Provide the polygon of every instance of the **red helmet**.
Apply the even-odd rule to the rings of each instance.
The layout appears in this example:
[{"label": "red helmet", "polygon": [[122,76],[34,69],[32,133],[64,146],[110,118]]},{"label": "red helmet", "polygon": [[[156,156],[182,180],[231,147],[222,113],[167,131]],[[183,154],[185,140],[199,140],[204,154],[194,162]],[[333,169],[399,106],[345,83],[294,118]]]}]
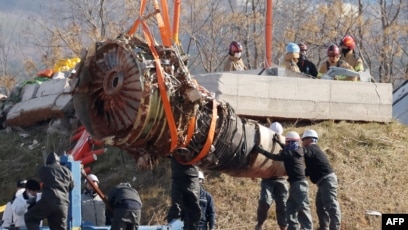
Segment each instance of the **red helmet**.
[{"label": "red helmet", "polygon": [[242,52],[242,46],[239,42],[235,41],[232,41],[230,44],[229,48],[229,52],[232,56],[235,53]]},{"label": "red helmet", "polygon": [[302,42],[300,43],[298,43],[298,45],[300,49],[301,53],[303,51],[307,51],[308,48],[306,44]]},{"label": "red helmet", "polygon": [[343,45],[348,47],[350,50],[354,50],[355,48],[355,42],[353,38],[350,36],[348,35],[344,37],[343,38],[340,43],[340,46],[344,46]]},{"label": "red helmet", "polygon": [[327,56],[338,55],[340,55],[339,47],[337,45],[333,44],[329,46],[327,50]]}]

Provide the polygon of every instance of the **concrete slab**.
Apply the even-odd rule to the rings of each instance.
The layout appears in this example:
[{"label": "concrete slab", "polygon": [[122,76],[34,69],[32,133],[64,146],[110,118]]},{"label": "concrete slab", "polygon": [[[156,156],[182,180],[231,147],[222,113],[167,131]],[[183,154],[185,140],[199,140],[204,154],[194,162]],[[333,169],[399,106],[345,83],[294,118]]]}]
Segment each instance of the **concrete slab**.
[{"label": "concrete slab", "polygon": [[328,120],[344,120],[390,122],[392,118],[392,84],[382,83],[358,82],[322,80],[301,77],[288,77],[257,75],[235,72],[225,72],[223,73],[216,73],[196,75],[194,77],[201,86],[216,94],[218,100],[225,101],[232,105],[238,115],[269,117],[275,117],[295,119]]}]

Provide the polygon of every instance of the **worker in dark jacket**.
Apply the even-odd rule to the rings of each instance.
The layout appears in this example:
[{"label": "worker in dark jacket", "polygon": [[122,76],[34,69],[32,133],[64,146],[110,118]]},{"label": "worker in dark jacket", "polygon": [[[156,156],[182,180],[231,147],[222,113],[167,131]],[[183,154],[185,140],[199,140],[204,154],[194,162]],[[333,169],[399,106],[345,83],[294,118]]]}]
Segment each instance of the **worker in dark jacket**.
[{"label": "worker in dark jacket", "polygon": [[201,216],[201,211],[199,203],[200,191],[200,186],[198,176],[199,171],[197,167],[193,165],[185,165],[180,163],[173,157],[171,157],[172,183],[171,191],[171,195],[172,203],[167,216],[167,221],[170,222],[175,219],[183,217],[184,225],[184,230],[197,230],[198,226]]},{"label": "worker in dark jacket", "polygon": [[304,43],[299,43],[298,45],[300,49],[300,55],[297,64],[301,72],[307,75],[309,75],[313,77],[314,78],[316,78],[318,73],[315,64],[309,60],[308,61],[307,55],[307,51],[308,49],[306,44]]},{"label": "worker in dark jacket", "polygon": [[[275,213],[278,225],[280,230],[287,230],[286,209],[286,204],[288,197],[288,191],[287,180],[286,176],[277,176],[279,177],[262,178],[261,182],[261,186],[260,197],[258,201],[257,216],[257,223],[254,230],[260,230],[264,229],[263,224],[267,218],[269,209],[274,201],[276,205]],[[283,134],[283,129],[282,125],[278,122],[273,122],[269,128],[285,143],[285,137],[281,135]],[[274,142],[273,149],[276,145]]]},{"label": "worker in dark jacket", "polygon": [[199,224],[199,230],[214,230],[216,221],[215,219],[216,215],[214,203],[212,195],[204,189],[202,184],[204,183],[205,178],[203,172],[199,171],[199,181],[201,186],[200,187],[200,202],[199,202],[201,210],[201,218]]},{"label": "worker in dark jacket", "polygon": [[27,212],[24,217],[26,224],[28,230],[38,230],[40,225],[41,220],[47,218],[49,228],[53,230],[63,230],[67,229],[67,225],[68,207],[70,202],[69,197],[69,192],[73,189],[74,185],[73,177],[71,172],[67,167],[60,165],[60,159],[56,153],[52,152],[47,157],[45,166],[41,166],[39,170],[39,177],[43,184],[41,199],[31,208]]},{"label": "worker in dark jacket", "polygon": [[306,175],[309,176],[311,181],[318,186],[318,190],[316,194],[316,209],[319,220],[320,228],[318,229],[327,230],[340,230],[341,218],[341,213],[339,203],[337,200],[337,192],[338,182],[337,177],[332,168],[326,155],[317,144],[318,138],[317,132],[314,130],[306,130],[303,134],[302,139],[302,143],[304,150],[304,154],[306,166]]},{"label": "worker in dark jacket", "polygon": [[284,146],[280,141],[278,135],[274,135],[274,141],[279,143],[283,149],[277,154],[273,154],[265,150],[259,145],[255,146],[254,152],[262,154],[271,159],[284,162],[285,167],[288,177],[288,181],[290,185],[289,196],[287,202],[287,213],[286,211],[288,226],[287,230],[295,230],[299,229],[312,230],[313,228],[310,205],[308,194],[309,186],[305,174],[305,165],[302,148],[300,146],[300,137],[298,133],[293,131],[287,133]]},{"label": "worker in dark jacket", "polygon": [[140,224],[142,203],[139,195],[137,191],[128,183],[120,183],[111,190],[108,197],[109,206],[113,208],[113,213],[112,224],[111,229],[118,230],[137,230]]}]

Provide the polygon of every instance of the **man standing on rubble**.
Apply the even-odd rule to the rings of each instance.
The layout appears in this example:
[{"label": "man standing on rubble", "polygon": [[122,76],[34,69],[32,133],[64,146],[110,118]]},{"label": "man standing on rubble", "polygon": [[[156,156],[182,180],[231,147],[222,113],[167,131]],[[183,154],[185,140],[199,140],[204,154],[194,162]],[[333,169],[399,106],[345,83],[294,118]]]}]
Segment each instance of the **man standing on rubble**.
[{"label": "man standing on rubble", "polygon": [[26,224],[28,230],[38,230],[40,225],[41,220],[47,218],[49,228],[53,230],[63,230],[67,229],[67,221],[69,202],[70,204],[69,195],[70,191],[73,189],[74,185],[73,177],[71,172],[67,167],[60,165],[60,158],[56,153],[52,152],[46,157],[46,165],[39,168],[39,177],[43,184],[41,199],[31,208],[27,212],[24,217]]},{"label": "man standing on rubble", "polygon": [[304,154],[306,166],[306,175],[309,176],[311,181],[319,187],[316,196],[316,209],[319,220],[320,230],[340,230],[341,218],[341,213],[339,204],[337,200],[337,192],[338,182],[337,177],[332,168],[326,155],[317,144],[318,138],[317,132],[314,130],[306,130],[302,136],[302,145],[304,149]]},{"label": "man standing on rubble", "polygon": [[171,190],[171,206],[168,212],[167,221],[170,222],[175,219],[179,219],[183,218],[184,224],[184,230],[197,230],[198,226],[201,216],[201,209],[199,204],[200,194],[199,171],[198,167],[193,165],[185,165],[180,163],[171,156],[172,183]]}]

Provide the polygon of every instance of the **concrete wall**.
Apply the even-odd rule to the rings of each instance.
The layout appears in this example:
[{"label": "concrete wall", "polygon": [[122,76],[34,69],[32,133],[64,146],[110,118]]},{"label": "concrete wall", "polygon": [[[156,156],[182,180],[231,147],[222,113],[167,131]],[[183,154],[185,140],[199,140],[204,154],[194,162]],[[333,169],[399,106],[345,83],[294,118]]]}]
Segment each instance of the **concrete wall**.
[{"label": "concrete wall", "polygon": [[194,76],[201,86],[216,94],[218,100],[222,100],[230,103],[238,114],[252,116],[278,117],[296,119],[327,120],[325,119],[340,120],[370,121],[389,122],[392,118],[392,84],[378,83],[322,80],[307,78],[270,76],[249,74],[239,74],[235,72],[226,72],[197,75]]}]

